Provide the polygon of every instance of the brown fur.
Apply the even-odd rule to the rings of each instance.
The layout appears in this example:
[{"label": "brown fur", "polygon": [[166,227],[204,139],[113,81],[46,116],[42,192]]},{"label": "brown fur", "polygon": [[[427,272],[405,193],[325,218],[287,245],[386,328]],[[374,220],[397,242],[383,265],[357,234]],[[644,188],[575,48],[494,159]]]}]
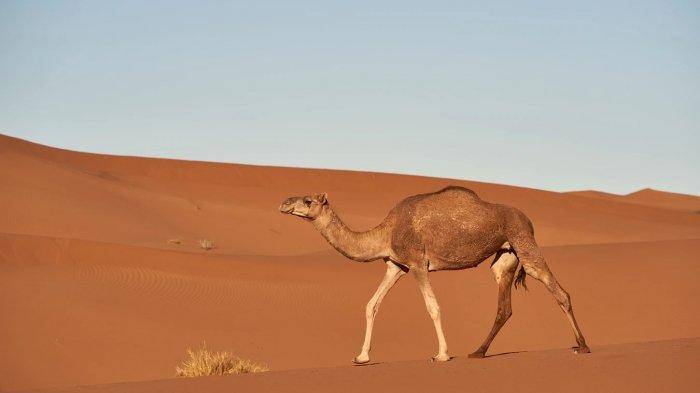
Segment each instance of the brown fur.
[{"label": "brown fur", "polygon": [[[569,296],[559,285],[547,266],[535,241],[533,225],[524,213],[513,207],[483,201],[471,190],[462,187],[450,186],[436,192],[415,195],[400,201],[377,227],[365,232],[357,232],[349,229],[335,213],[328,202],[326,194],[287,198],[280,207],[281,212],[299,216],[311,222],[334,248],[350,259],[362,262],[383,259],[388,263],[387,276],[368,306],[367,321],[367,333],[363,350],[356,362],[363,363],[368,360],[369,342],[374,316],[383,297],[404,272],[412,271],[417,278],[441,344],[436,360],[449,360],[441,327],[440,312],[427,276],[430,271],[457,270],[475,267],[496,253],[492,268],[500,289],[497,315],[492,331],[479,349],[469,356],[483,357],[493,339],[510,315],[510,285],[525,285],[526,274],[542,282],[553,295],[570,321],[578,343],[577,352],[590,352],[574,317]],[[401,271],[391,267],[392,263],[401,267]]]}]

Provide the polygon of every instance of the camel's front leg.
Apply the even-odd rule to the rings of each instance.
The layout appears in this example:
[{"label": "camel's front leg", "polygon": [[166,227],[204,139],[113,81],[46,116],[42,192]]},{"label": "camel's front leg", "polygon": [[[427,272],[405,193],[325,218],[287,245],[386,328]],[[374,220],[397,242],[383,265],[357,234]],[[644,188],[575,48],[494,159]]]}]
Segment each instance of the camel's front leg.
[{"label": "camel's front leg", "polygon": [[371,349],[371,339],[374,320],[383,298],[398,280],[398,279],[406,273],[396,264],[387,259],[387,271],[382,281],[373,296],[367,304],[366,309],[366,331],[363,345],[360,354],[352,361],[356,364],[363,364],[369,362],[369,353]]},{"label": "camel's front leg", "polygon": [[414,274],[418,282],[420,290],[423,296],[429,314],[433,321],[437,336],[439,345],[438,354],[432,358],[432,361],[446,361],[450,360],[447,350],[447,346],[443,330],[441,324],[441,318],[440,309],[428,278],[428,270],[415,269]]}]

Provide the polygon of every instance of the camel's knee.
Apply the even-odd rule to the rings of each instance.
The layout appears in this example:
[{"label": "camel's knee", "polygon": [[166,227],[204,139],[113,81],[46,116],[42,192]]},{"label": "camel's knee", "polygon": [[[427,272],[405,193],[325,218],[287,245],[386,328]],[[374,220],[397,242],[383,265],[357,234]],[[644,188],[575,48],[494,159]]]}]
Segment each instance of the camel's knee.
[{"label": "camel's knee", "polygon": [[548,282],[544,282],[547,288],[553,296],[562,309],[569,311],[572,309],[571,303],[571,299],[569,294],[554,280]]},{"label": "camel's knee", "polygon": [[441,313],[439,305],[435,304],[428,306],[428,312],[432,320],[436,320],[440,319]]},{"label": "camel's knee", "polygon": [[378,310],[378,303],[373,301],[371,301],[366,305],[365,314],[367,319],[373,319],[375,316]]},{"label": "camel's knee", "polygon": [[499,310],[496,317],[496,323],[503,324],[512,316],[512,311],[509,306],[508,308],[503,310]]},{"label": "camel's knee", "polygon": [[570,295],[560,287],[557,285],[558,288],[555,291],[555,297],[561,308],[567,311],[571,311],[572,308]]}]

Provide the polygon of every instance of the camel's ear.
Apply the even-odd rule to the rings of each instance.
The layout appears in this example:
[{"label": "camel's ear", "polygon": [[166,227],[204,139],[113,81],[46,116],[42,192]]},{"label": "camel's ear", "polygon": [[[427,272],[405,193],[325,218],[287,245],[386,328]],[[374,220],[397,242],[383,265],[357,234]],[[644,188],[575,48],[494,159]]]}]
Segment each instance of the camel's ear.
[{"label": "camel's ear", "polygon": [[321,193],[323,194],[319,194],[316,196],[316,200],[317,200],[319,204],[324,205],[328,203],[327,198],[327,193]]}]

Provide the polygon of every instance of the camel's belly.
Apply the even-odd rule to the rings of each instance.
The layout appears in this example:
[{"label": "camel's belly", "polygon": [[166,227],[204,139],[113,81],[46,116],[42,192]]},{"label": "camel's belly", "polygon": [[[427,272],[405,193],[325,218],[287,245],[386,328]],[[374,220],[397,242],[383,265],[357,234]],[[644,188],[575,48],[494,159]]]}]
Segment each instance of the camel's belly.
[{"label": "camel's belly", "polygon": [[437,259],[433,259],[429,260],[428,265],[428,271],[453,270],[459,270],[471,268],[476,267],[488,257],[487,257],[482,260],[476,261],[446,261]]},{"label": "camel's belly", "polygon": [[475,267],[495,253],[506,243],[506,239],[497,232],[480,233],[477,237],[473,233],[468,235],[454,237],[435,242],[427,242],[425,245],[425,254],[429,264],[429,270],[433,271],[440,270],[454,270],[465,269]]}]

